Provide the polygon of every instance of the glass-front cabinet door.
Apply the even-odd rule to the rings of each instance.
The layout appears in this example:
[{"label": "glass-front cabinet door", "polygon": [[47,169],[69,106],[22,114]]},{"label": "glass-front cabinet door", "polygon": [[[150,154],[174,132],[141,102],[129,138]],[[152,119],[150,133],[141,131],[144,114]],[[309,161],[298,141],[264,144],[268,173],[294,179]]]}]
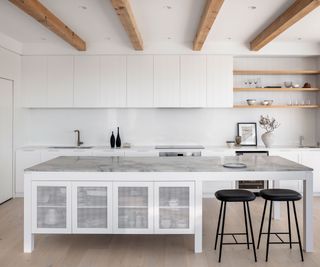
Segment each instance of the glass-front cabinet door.
[{"label": "glass-front cabinet door", "polygon": [[174,234],[189,233],[194,233],[194,182],[156,182],[154,190],[155,194],[155,233],[170,233]]},{"label": "glass-front cabinet door", "polygon": [[72,227],[74,233],[112,233],[112,183],[106,182],[74,182],[72,185],[72,201],[73,205],[72,216]]},{"label": "glass-front cabinet door", "polygon": [[117,182],[113,184],[113,197],[114,209],[113,216],[114,222],[113,229],[115,233],[153,233],[153,183],[147,182]]},{"label": "glass-front cabinet door", "polygon": [[38,182],[32,182],[32,233],[71,233],[71,183],[67,182],[40,181]]}]

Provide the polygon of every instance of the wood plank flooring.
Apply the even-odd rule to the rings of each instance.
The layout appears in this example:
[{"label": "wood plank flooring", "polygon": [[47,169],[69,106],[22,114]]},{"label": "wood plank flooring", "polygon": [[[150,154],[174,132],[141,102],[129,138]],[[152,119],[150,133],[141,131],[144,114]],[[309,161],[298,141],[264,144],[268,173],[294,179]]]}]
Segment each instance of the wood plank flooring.
[{"label": "wood plank flooring", "polygon": [[[280,266],[295,267],[320,267],[320,198],[314,198],[315,251],[311,253],[305,253],[305,263],[301,262],[298,248],[295,244],[291,251],[287,245],[275,245],[271,246],[268,263],[265,263],[265,238],[262,239],[261,247],[258,251],[258,263],[254,263],[252,250],[247,250],[245,246],[225,246],[222,255],[222,263],[218,264],[218,251],[213,250],[215,232],[220,203],[213,199],[204,199],[204,252],[200,254],[193,254],[193,236],[189,235],[40,235],[36,236],[35,251],[31,254],[23,254],[23,199],[14,199],[0,206],[0,267],[113,267],[171,267],[189,266],[200,267],[219,266],[223,267],[262,266],[276,267]],[[230,204],[227,208],[226,231],[244,231],[244,226],[242,204]],[[263,203],[261,199],[257,199],[251,206],[256,240],[260,224]],[[287,224],[285,204],[283,208],[281,221],[273,221],[273,230],[286,230]],[[302,229],[302,201],[299,202],[298,209],[301,231]]]}]

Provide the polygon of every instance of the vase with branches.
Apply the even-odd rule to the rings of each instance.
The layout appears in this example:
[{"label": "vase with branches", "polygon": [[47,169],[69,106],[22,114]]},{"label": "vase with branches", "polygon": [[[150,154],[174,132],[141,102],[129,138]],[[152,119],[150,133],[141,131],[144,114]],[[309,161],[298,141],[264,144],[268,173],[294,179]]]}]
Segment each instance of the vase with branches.
[{"label": "vase with branches", "polygon": [[259,123],[260,127],[266,131],[264,134],[262,134],[261,138],[266,147],[271,147],[274,141],[274,133],[273,135],[274,130],[278,128],[280,125],[281,124],[277,122],[275,118],[269,117],[268,115],[264,116],[261,115],[260,118]]}]

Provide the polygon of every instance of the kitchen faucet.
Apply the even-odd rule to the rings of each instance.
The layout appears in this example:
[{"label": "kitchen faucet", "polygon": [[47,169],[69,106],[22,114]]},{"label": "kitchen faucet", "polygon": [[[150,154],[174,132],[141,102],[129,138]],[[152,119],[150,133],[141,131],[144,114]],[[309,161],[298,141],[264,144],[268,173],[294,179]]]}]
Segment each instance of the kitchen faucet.
[{"label": "kitchen faucet", "polygon": [[75,133],[77,133],[77,146],[79,147],[84,143],[80,141],[80,130],[74,130]]}]

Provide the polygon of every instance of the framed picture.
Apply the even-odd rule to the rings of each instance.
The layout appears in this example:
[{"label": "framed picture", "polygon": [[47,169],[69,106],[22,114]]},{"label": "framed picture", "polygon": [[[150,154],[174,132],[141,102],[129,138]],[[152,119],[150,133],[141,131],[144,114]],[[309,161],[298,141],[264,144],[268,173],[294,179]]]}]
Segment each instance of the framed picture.
[{"label": "framed picture", "polygon": [[257,127],[256,123],[237,123],[237,132],[238,136],[241,136],[241,145],[244,146],[257,146]]}]

